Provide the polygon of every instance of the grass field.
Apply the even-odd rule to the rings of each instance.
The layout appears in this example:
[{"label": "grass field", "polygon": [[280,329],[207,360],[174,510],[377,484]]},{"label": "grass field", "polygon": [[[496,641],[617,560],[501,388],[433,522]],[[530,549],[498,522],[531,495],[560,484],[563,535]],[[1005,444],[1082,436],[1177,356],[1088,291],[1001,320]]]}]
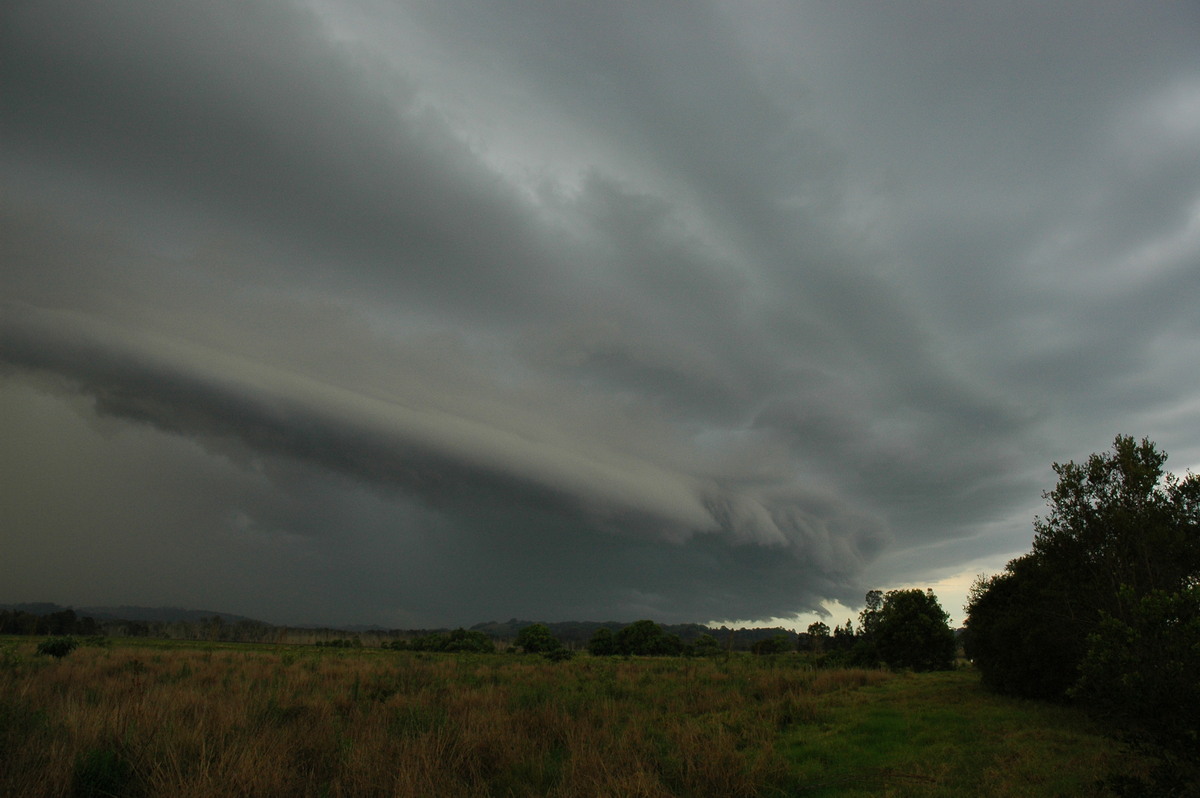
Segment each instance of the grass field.
[{"label": "grass field", "polygon": [[61,661],[34,655],[34,641],[0,639],[0,795],[263,796],[964,796],[1088,795],[1110,769],[1138,766],[1078,714],[1066,708],[997,697],[982,691],[972,670],[918,675],[859,670],[809,671],[796,657],[715,659],[605,659],[582,656],[561,664],[519,655],[436,655],[386,651],[118,640],[109,647],[81,647]]}]

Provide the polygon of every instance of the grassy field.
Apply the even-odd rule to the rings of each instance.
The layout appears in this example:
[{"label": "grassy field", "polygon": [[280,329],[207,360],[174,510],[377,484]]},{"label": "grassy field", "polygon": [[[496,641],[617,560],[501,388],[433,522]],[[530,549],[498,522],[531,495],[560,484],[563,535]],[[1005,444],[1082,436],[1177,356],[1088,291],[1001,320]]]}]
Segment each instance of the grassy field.
[{"label": "grassy field", "polygon": [[458,656],[385,651],[119,641],[108,647],[81,647],[61,661],[34,655],[35,641],[0,639],[0,795],[265,796],[875,796],[1035,796],[1095,794],[1094,784],[1113,768],[1137,766],[1073,710],[992,696],[981,689],[973,671],[916,675],[857,670],[815,671],[799,667],[798,657],[699,660],[578,658],[561,664],[519,655]]}]

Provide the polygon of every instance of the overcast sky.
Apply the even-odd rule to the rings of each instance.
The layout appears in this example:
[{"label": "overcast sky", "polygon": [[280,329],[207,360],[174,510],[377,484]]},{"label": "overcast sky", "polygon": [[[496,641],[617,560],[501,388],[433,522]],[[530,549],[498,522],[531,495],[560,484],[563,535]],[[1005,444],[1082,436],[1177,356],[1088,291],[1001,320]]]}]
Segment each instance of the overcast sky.
[{"label": "overcast sky", "polygon": [[1200,4],[1192,2],[532,2],[341,0],[179,3],[10,0],[0,10],[0,601],[187,606],[294,623],[456,625],[496,619],[709,621],[807,618],[832,607],[831,626],[873,587],[934,586],[956,623],[970,578],[1028,549],[1055,463],[1107,450],[1118,433],[1153,439],[1179,474],[1200,464]]}]

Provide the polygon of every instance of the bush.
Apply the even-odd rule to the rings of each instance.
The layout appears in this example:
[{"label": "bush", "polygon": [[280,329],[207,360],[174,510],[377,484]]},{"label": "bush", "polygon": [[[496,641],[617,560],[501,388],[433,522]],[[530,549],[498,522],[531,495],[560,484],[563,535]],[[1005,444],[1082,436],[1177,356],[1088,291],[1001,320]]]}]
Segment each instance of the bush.
[{"label": "bush", "polygon": [[567,661],[573,658],[575,652],[564,647],[560,647],[542,653],[547,660],[553,662],[560,662]]},{"label": "bush", "polygon": [[45,640],[38,644],[37,649],[37,654],[51,656],[60,659],[68,655],[78,646],[78,642],[74,638],[69,636],[63,637],[53,637]]}]

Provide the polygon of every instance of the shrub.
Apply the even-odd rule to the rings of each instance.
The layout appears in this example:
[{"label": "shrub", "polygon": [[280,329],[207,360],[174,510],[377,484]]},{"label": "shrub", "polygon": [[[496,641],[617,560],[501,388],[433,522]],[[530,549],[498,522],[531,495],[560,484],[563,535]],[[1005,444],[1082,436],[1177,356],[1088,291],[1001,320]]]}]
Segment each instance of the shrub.
[{"label": "shrub", "polygon": [[45,640],[38,644],[37,649],[37,654],[51,656],[60,659],[68,655],[78,646],[78,642],[73,637],[67,636],[62,637],[53,637]]},{"label": "shrub", "polygon": [[15,645],[6,645],[0,649],[0,669],[7,669],[14,668],[21,663],[22,658]]}]

